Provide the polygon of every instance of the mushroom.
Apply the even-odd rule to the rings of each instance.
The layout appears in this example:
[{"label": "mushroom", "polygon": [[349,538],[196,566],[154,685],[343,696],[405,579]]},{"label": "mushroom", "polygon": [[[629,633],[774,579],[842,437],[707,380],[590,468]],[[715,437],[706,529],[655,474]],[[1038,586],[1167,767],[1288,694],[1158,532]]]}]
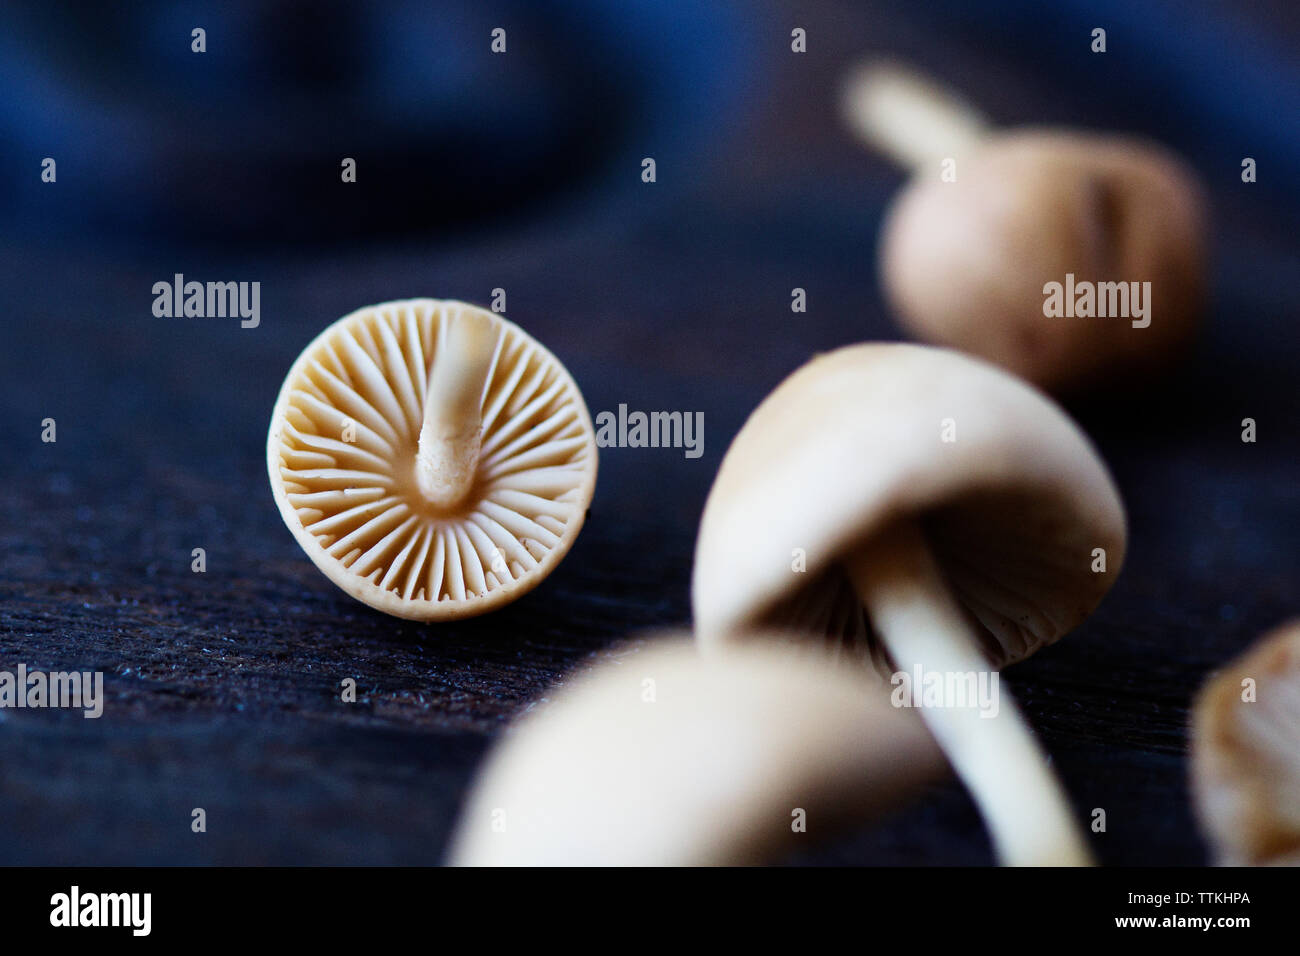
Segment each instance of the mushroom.
[{"label": "mushroom", "polygon": [[807,839],[815,839],[875,817],[911,791],[944,774],[944,760],[920,720],[870,692],[868,675],[835,667],[818,651],[761,639],[734,653],[703,659],[686,635],[672,635],[618,652],[566,682],[550,700],[518,722],[489,757],[474,786],[454,835],[448,859],[459,865],[745,865],[775,861]]},{"label": "mushroom", "polygon": [[[902,681],[928,671],[955,682],[995,678],[987,670],[1021,660],[1083,622],[1109,588],[1122,564],[1126,540],[1123,506],[1110,476],[1083,434],[1055,404],[1027,385],[990,365],[948,350],[908,344],[861,344],[820,355],[790,376],[753,411],[727,452],[705,507],[696,550],[691,596],[699,641],[719,648],[748,640],[754,628],[784,628],[841,648],[845,654]],[[1082,863],[1089,859],[1055,778],[1014,703],[1003,699],[993,720],[971,706],[922,706],[921,713],[978,804],[1001,858],[1011,864]]]},{"label": "mushroom", "polygon": [[559,360],[517,326],[492,312],[459,302],[416,299],[365,307],[331,324],[302,352],[288,373],[272,414],[267,446],[268,471],[275,500],[286,524],[315,566],[348,594],[385,613],[420,621],[450,620],[479,614],[511,602],[539,584],[568,552],[584,522],[596,479],[597,451],[590,416],[577,386]]},{"label": "mushroom", "polygon": [[887,211],[880,242],[880,267],[885,293],[905,329],[917,338],[982,356],[1049,390],[1063,394],[1136,373],[1150,372],[1174,360],[1193,339],[1205,299],[1205,200],[1196,175],[1179,157],[1154,143],[1123,136],[1050,128],[994,132],[982,116],[939,85],[898,65],[878,62],[853,73],[845,97],[848,122],[863,140],[914,171],[910,182]]},{"label": "mushroom", "polygon": [[1243,656],[1226,666],[1203,687],[1194,706],[1192,734],[1192,789],[1196,810],[1217,862],[1224,865],[1300,865],[1300,622],[1298,618],[1268,633]]}]

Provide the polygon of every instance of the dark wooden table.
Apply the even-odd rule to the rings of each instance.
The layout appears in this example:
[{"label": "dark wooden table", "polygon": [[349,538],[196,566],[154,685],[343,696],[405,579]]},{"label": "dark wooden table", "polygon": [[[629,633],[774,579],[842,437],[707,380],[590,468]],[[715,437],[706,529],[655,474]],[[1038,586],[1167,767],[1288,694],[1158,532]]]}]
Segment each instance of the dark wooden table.
[{"label": "dark wooden table", "polygon": [[[1145,131],[1184,151],[1205,176],[1215,212],[1214,307],[1195,356],[1165,381],[1118,381],[1073,411],[1100,446],[1126,496],[1133,536],[1127,568],[1101,609],[1079,632],[1006,674],[1081,810],[1106,808],[1109,831],[1096,842],[1105,863],[1202,863],[1186,790],[1188,702],[1205,675],[1300,607],[1300,523],[1296,187],[1266,142],[1240,143],[1251,122],[1285,122],[1251,114],[1233,126],[1181,83],[1197,62],[1152,61],[1112,27],[1109,61],[1074,51],[1086,14],[1018,12],[994,23],[946,3],[923,15],[902,4],[759,4],[748,14],[706,4],[682,19],[696,55],[715,70],[674,86],[652,71],[587,171],[509,214],[443,225],[405,221],[394,203],[423,189],[419,164],[367,165],[365,142],[355,143],[367,204],[339,192],[336,134],[303,160],[304,197],[205,186],[197,170],[259,161],[250,143],[212,139],[212,114],[160,114],[158,150],[189,144],[165,185],[131,180],[99,203],[126,208],[151,188],[184,192],[187,221],[113,222],[44,205],[54,189],[91,192],[96,163],[60,165],[58,185],[39,184],[39,153],[5,156],[24,172],[0,236],[0,669],[99,670],[106,674],[106,713],[96,722],[68,712],[0,711],[0,864],[436,864],[476,766],[495,736],[563,674],[631,633],[690,623],[689,580],[695,525],[728,440],[763,394],[815,352],[856,340],[898,337],[878,292],[872,259],[881,212],[902,175],[853,144],[834,111],[838,78],[860,53],[888,49],[939,70],[1006,122],[1062,122]],[[264,468],[268,413],[289,363],[323,325],[365,303],[425,294],[486,302],[497,286],[508,290],[508,314],[565,360],[592,407],[704,411],[705,454],[692,461],[673,449],[606,449],[588,524],[568,558],[543,586],[511,607],[477,620],[427,627],[389,618],[347,599],[306,560],[275,513]],[[987,864],[991,850],[969,798],[951,781],[880,824],[799,858],[807,862]],[[244,330],[232,319],[155,319],[150,288],[174,275],[262,282],[262,325]],[[326,240],[294,229],[239,230],[282,201],[358,218]],[[1240,183],[1239,157],[1257,154],[1268,181]],[[640,183],[640,156],[657,158],[658,183]],[[789,52],[791,27],[808,29],[809,53]],[[1259,442],[1241,443],[1241,418],[1258,419]],[[791,288],[807,289],[808,313],[790,313]],[[481,189],[472,161],[446,171]],[[339,683],[355,677],[359,702],[340,703]],[[190,831],[194,807],[207,810],[207,833]],[[206,549],[207,572],[191,572],[191,549]],[[57,420],[57,443],[40,441],[44,418]],[[529,30],[511,34],[525,63]]]}]

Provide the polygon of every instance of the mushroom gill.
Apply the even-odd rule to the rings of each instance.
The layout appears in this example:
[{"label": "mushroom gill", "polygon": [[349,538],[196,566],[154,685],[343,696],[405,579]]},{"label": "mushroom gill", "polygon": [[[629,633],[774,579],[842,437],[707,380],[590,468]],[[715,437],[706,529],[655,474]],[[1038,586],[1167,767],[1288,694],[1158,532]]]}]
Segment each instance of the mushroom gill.
[{"label": "mushroom gill", "polygon": [[460,303],[424,299],[394,302],[362,309],[329,326],[300,356],[287,377],[277,403],[268,443],[268,466],[276,498],[288,526],[313,561],[346,592],[383,611],[423,621],[477,614],[515,599],[543,579],[567,551],[582,524],[595,485],[596,449],[589,414],[577,387],[562,365],[543,347],[515,325],[490,312]]}]

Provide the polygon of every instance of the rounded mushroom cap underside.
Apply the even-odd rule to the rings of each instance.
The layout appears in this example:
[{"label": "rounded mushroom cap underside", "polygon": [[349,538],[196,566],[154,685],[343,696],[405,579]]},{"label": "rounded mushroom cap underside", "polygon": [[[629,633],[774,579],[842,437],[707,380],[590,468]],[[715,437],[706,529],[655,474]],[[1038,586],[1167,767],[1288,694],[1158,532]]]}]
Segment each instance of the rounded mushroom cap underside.
[{"label": "rounded mushroom cap underside", "polygon": [[[926,171],[898,195],[886,217],[879,249],[885,291],[903,326],[922,340],[953,346],[988,359],[1041,386],[1067,392],[1115,375],[1172,362],[1194,336],[1205,297],[1205,204],[1196,175],[1176,157],[1154,144],[1113,136],[1030,130],[992,136],[957,163],[955,182],[942,182],[938,169]],[[1046,315],[1047,283],[1061,283],[1063,308],[1068,273],[1074,276],[1076,306],[1084,283],[1095,284],[1092,315]],[[1132,295],[1133,283],[1150,282],[1140,318]]]},{"label": "rounded mushroom cap underside", "polygon": [[895,708],[865,674],[832,667],[821,655],[772,640],[704,658],[684,634],[611,653],[607,660],[569,680],[540,709],[526,716],[496,748],[481,771],[454,838],[450,860],[460,865],[734,865],[769,861],[791,847],[795,811],[804,810],[810,833],[825,833],[876,814],[945,771],[936,743],[913,712]]},{"label": "rounded mushroom cap underside", "polygon": [[1200,692],[1193,715],[1192,788],[1198,815],[1217,862],[1228,865],[1300,864],[1300,619],[1269,632],[1243,656],[1223,668]]},{"label": "rounded mushroom cap underside", "polygon": [[[493,313],[458,302],[418,299],[365,307],[337,321],[318,336],[294,362],[277,400],[268,436],[267,462],[275,500],[288,527],[313,562],[340,588],[366,604],[396,616],[427,621],[468,617],[508,603],[534,587],[557,565],[578,535],[594,490],[598,456],[590,416],[576,384],[554,356],[514,324]],[[489,325],[496,345],[482,385],[481,434],[471,492],[453,508],[438,507],[420,490],[415,467],[433,363],[453,321]]]},{"label": "rounded mushroom cap underside", "polygon": [[731,641],[751,628],[771,627],[823,636],[831,644],[846,643],[884,663],[868,617],[847,577],[841,560],[869,536],[900,520],[918,521],[957,599],[970,614],[992,663],[1001,666],[1021,659],[1076,627],[1095,608],[1118,574],[1126,551],[1125,517],[1117,489],[1087,439],[1058,407],[1035,390],[988,364],[944,349],[904,344],[863,344],[820,355],[787,378],[751,415],[728,450],[707,501],[697,542],[692,589],[695,622],[702,642]]}]

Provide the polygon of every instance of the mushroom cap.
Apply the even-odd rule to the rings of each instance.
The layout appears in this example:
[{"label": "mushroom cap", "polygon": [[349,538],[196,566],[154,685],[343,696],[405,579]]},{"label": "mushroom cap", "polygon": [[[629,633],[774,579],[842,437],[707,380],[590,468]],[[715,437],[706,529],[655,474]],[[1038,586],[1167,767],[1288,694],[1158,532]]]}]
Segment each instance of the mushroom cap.
[{"label": "mushroom cap", "polygon": [[[538,585],[567,553],[583,524],[596,479],[597,451],[590,414],[576,385],[561,363],[522,329],[493,312],[459,302],[415,298],[361,308],[327,327],[300,355],[288,373],[275,406],[268,435],[267,462],[273,494],[286,525],[315,565],[348,594],[385,613],[420,621],[450,620],[479,614],[511,602]],[[431,506],[416,486],[415,465],[429,375],[442,330],[451,318],[491,323],[497,331],[497,350],[483,386],[481,451],[471,494],[453,510]]]},{"label": "mushroom cap", "polygon": [[[1197,813],[1217,861],[1225,865],[1300,864],[1300,618],[1269,632],[1243,656],[1231,662],[1201,689],[1193,710],[1192,789]],[[1243,679],[1254,680],[1255,700],[1243,700]]]},{"label": "mushroom cap", "polygon": [[[1078,390],[1110,375],[1157,367],[1178,358],[1195,334],[1205,297],[1205,203],[1195,174],[1172,153],[1154,144],[1121,137],[1047,130],[1027,130],[992,136],[957,162],[956,182],[942,182],[937,169],[916,177],[894,200],[882,230],[880,258],[884,289],[905,330],[921,340],[956,347],[994,362],[1053,392]],[[1150,282],[1150,326],[1135,328],[1128,319],[1111,317],[1049,317],[1044,315],[1045,283],[1065,283],[1068,272],[1079,282]]]},{"label": "mushroom cap", "polygon": [[460,865],[740,865],[769,861],[796,844],[792,812],[806,810],[809,834],[822,834],[870,818],[929,781],[943,777],[947,764],[915,712],[894,708],[864,672],[836,668],[817,651],[765,640],[724,654],[703,656],[684,633],[620,653],[564,682],[552,698],[509,730],[480,772],[453,841],[449,860]]},{"label": "mushroom cap", "polygon": [[[839,560],[872,535],[899,520],[917,520],[958,601],[968,610],[986,652],[996,667],[1018,661],[1076,627],[1098,604],[1122,566],[1126,540],[1123,506],[1110,476],[1082,432],[1056,405],[1032,387],[985,363],[946,349],[897,343],[855,345],[817,356],[786,379],[749,417],[725,455],[706,504],[696,548],[692,595],[697,631],[704,642],[731,642],[756,626],[811,631],[875,659],[881,670],[888,670],[868,617]],[[1094,548],[1105,548],[1106,572],[1092,572]],[[943,442],[945,419],[953,419],[956,441]],[[797,548],[805,554],[805,571],[797,570]]]}]

